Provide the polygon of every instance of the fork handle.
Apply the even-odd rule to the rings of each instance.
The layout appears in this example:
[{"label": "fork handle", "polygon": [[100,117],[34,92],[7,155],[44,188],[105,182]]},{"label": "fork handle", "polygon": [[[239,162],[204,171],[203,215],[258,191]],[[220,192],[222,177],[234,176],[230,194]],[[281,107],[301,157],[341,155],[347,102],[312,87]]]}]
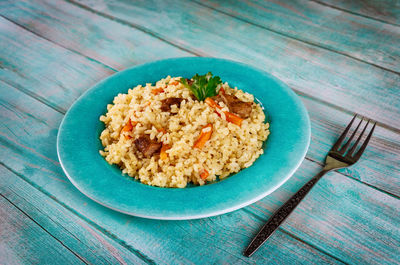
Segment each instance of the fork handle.
[{"label": "fork handle", "polygon": [[284,221],[297,206],[317,182],[328,170],[323,170],[320,172],[309,181],[288,200],[284,205],[279,208],[261,229],[256,236],[251,242],[245,251],[244,256],[250,257],[275,231]]}]

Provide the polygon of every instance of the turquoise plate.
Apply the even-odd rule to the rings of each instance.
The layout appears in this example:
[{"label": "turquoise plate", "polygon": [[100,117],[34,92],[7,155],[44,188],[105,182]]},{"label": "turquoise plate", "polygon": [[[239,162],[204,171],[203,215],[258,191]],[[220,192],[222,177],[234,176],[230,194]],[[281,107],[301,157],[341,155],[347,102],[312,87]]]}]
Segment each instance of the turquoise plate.
[{"label": "turquoise plate", "polygon": [[[310,142],[310,121],[305,107],[293,91],[283,83],[265,72],[244,64],[222,59],[190,57],[162,60],[133,67],[110,76],[87,91],[74,103],[65,116],[60,126],[57,143],[58,156],[65,173],[73,184],[83,193],[100,204],[120,212],[140,217],[172,220],[201,218],[230,212],[253,203],[271,193],[283,184],[296,170],[304,158]],[[254,95],[264,106],[271,133],[264,146],[264,154],[259,157],[252,166],[221,181],[202,186],[193,186],[181,189],[152,187],[141,183],[122,174],[118,167],[109,165],[98,152],[102,147],[99,136],[104,127],[98,118],[106,112],[106,107],[118,93],[126,93],[128,89],[140,84],[153,83],[169,75],[174,76],[192,77],[195,73],[204,74],[210,71],[231,85]]]}]

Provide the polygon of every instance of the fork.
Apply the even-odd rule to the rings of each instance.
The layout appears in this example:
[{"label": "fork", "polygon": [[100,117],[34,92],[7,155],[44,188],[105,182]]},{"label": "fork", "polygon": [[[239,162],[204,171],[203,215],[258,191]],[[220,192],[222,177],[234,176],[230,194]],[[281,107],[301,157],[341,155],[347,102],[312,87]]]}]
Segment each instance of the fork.
[{"label": "fork", "polygon": [[341,148],[341,146],[353,123],[357,116],[356,114],[328,153],[326,159],[324,168],[298,191],[282,206],[278,209],[262,228],[251,242],[244,252],[244,256],[250,257],[268,239],[284,221],[296,207],[323,175],[332,170],[351,166],[358,161],[366,148],[376,126],[376,121],[374,124],[370,132],[357,152],[353,155],[358,145],[370,122],[370,120],[368,120],[362,131],[353,145],[349,148],[354,137],[365,117],[360,117],[361,119],[356,128],[347,141]]}]

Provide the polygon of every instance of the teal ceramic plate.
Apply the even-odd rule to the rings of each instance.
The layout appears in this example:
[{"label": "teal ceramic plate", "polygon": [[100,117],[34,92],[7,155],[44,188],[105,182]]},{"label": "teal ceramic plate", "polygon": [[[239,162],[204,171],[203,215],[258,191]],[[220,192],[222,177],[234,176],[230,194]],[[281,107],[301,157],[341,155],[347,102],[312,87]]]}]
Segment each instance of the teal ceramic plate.
[{"label": "teal ceramic plate", "polygon": [[[201,218],[230,212],[253,203],[271,193],[285,182],[296,170],[304,158],[310,142],[310,122],[306,109],[294,92],[283,83],[267,73],[247,65],[223,59],[190,57],[162,60],[133,67],[110,76],[87,91],[70,108],[61,124],[58,135],[57,146],[59,159],[66,174],[72,183],[83,193],[100,204],[120,212],[140,217],[172,220]],[[118,167],[109,165],[98,152],[102,148],[99,136],[104,127],[98,118],[106,112],[106,107],[118,93],[126,93],[128,89],[140,84],[155,82],[169,75],[191,78],[196,73],[203,74],[210,71],[231,85],[254,95],[262,104],[270,125],[270,134],[264,146],[264,154],[259,157],[252,166],[221,181],[199,187],[194,186],[181,189],[152,187],[141,183],[122,174]]]}]

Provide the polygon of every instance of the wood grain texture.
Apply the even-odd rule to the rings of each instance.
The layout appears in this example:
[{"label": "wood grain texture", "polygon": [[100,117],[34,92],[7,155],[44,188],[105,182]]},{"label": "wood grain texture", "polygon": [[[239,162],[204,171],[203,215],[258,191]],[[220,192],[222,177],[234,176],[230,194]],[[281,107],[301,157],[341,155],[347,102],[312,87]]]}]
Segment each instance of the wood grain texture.
[{"label": "wood grain texture", "polygon": [[121,70],[127,67],[133,65],[171,57],[191,56],[191,54],[174,47],[161,41],[141,31],[123,24],[104,18],[86,10],[82,9],[63,1],[3,1],[0,5],[0,14],[14,21],[20,25],[39,34],[44,38],[51,40],[61,46],[79,53],[101,62],[117,70]]},{"label": "wood grain texture", "polygon": [[[378,188],[394,195],[400,197],[400,159],[400,134],[394,132],[385,128],[378,126],[375,130],[374,135],[369,144],[363,156],[356,165],[339,171],[360,181]],[[326,155],[338,138],[353,116],[304,97],[301,97],[309,112],[311,123],[312,136],[311,137],[311,143],[307,155],[307,159],[314,161],[321,165],[324,161]]]},{"label": "wood grain texture", "polygon": [[45,231],[25,214],[17,208],[0,193],[0,263],[5,264],[86,264],[83,260],[76,256],[58,241]]},{"label": "wood grain texture", "polygon": [[[0,160],[12,172],[7,190],[20,191],[21,197],[7,193],[34,218],[71,246],[75,247],[73,238],[56,231],[61,224],[74,235],[105,240],[116,247],[124,261],[132,257],[117,246],[123,246],[145,262],[165,264],[216,263],[244,264],[249,263],[273,263],[277,264],[298,263],[364,263],[387,264],[399,263],[400,243],[399,197],[400,140],[396,130],[400,126],[397,84],[400,78],[390,72],[262,29],[196,4],[176,1],[136,3],[120,2],[96,2],[96,12],[88,12],[75,5],[59,1],[30,4],[24,1],[0,13],[7,18],[0,18],[0,35],[2,46],[0,77],[1,82],[0,105]],[[57,129],[63,113],[76,97],[101,78],[114,72],[113,67],[119,69],[143,61],[146,46],[161,47],[166,51],[155,53],[154,58],[171,51],[173,57],[185,55],[178,47],[200,54],[231,58],[257,66],[273,73],[288,83],[300,93],[311,115],[313,135],[311,148],[299,171],[281,188],[266,198],[244,209],[217,217],[181,222],[147,220],[128,216],[111,211],[91,201],[76,190],[64,175],[57,160],[55,145]],[[319,169],[324,155],[351,116],[348,112],[359,111],[386,122],[391,129],[378,128],[362,160],[359,164],[343,172],[347,177],[336,172],[324,178],[278,232],[249,260],[241,256],[241,252],[266,219],[275,210]],[[88,252],[98,248],[105,261],[114,261],[116,256],[107,256],[106,248],[94,240],[88,243]],[[30,207],[46,201],[50,196],[52,202],[38,213]],[[135,40],[140,52],[129,55],[129,42]],[[79,224],[66,224],[71,220],[82,220],[94,233]],[[71,17],[83,24],[81,29],[69,21]],[[53,211],[60,214],[50,220],[40,216],[50,216]],[[135,36],[144,37],[149,33],[154,36],[138,41]],[[325,101],[337,106],[333,108],[321,103]],[[26,203],[21,198],[36,198]],[[119,39],[116,50],[112,40]],[[87,41],[82,37],[86,34],[90,36]],[[103,37],[108,45],[102,45]]]},{"label": "wood grain texture", "polygon": [[[261,48],[257,48],[260,52],[254,52],[249,61],[243,57],[238,57],[237,51],[230,46],[220,45],[216,48],[211,46],[217,45],[219,41],[201,44],[197,41],[198,37],[187,31],[179,34],[190,35],[186,40],[194,42],[189,44],[194,50],[201,48],[210,55],[227,57],[251,63],[255,60],[255,66],[268,70],[285,81],[295,89],[318,97],[322,100],[342,106],[349,110],[359,112],[395,127],[399,128],[400,120],[397,116],[399,111],[396,102],[400,101],[399,95],[396,91],[395,83],[399,81],[399,77],[367,65],[364,70],[363,65],[344,57],[339,63],[336,58],[324,58],[330,52],[324,51],[314,55],[303,48],[303,53],[297,48],[293,47],[295,54],[285,54],[287,44],[295,42],[286,40],[282,43],[284,38],[276,36],[273,40],[279,39],[282,44],[275,44],[274,50],[278,49],[285,53],[284,60],[280,62],[282,55],[277,54],[278,58],[274,58],[274,54],[265,55]],[[71,45],[70,49],[78,49],[82,53],[93,48],[99,53],[103,54],[102,58],[107,62],[118,61],[118,52],[113,51],[112,47],[95,47],[85,42],[80,42],[82,35],[76,30],[65,31],[62,27],[54,27],[50,34],[48,30],[42,30],[50,27],[51,21],[50,15],[45,15],[41,17],[50,17],[47,21],[41,18],[42,23],[27,23],[36,17],[32,14],[35,10],[29,12],[29,5],[25,7],[28,11],[24,14],[31,19],[13,18],[22,24],[38,34],[46,37],[57,43],[68,45],[71,41],[65,41],[65,35],[79,45]],[[79,8],[71,6],[58,13],[51,6],[43,5],[45,14],[51,14],[56,13],[60,20],[68,21],[70,16],[79,12]],[[92,33],[93,36],[101,36],[94,40],[94,44],[105,36],[112,34],[121,41],[121,45],[123,45],[126,34],[118,34],[117,30],[109,30],[104,26],[98,35]],[[33,69],[17,69],[24,67],[26,61],[15,67],[15,71],[34,73]],[[94,28],[97,27],[89,22],[97,19],[89,19],[84,21],[86,26],[81,28]],[[259,36],[263,30],[249,25],[258,33],[253,36]],[[144,13],[129,6],[124,9],[134,12]],[[204,13],[208,9],[192,4]],[[179,50],[171,48],[179,57],[183,54]],[[213,39],[212,33],[205,33],[205,38]],[[167,37],[179,42],[178,36],[172,37],[169,33]],[[246,24],[229,17],[227,18],[238,24]],[[301,65],[305,63],[304,67],[294,68],[291,65]],[[155,17],[154,13],[147,12],[148,17]],[[295,56],[308,57],[299,61]],[[87,12],[89,17],[97,17],[93,13]],[[334,66],[338,63],[344,66],[339,69]],[[155,29],[165,27],[162,25],[154,25]],[[241,45],[237,49],[249,50]],[[222,16],[216,12],[213,12],[214,16]],[[183,27],[180,22],[175,28]],[[9,17],[13,17],[13,13],[11,9]],[[329,67],[325,72],[321,67]],[[218,48],[218,53],[211,53]],[[321,62],[310,62],[310,60],[316,60]],[[321,65],[322,61],[329,66]],[[167,56],[175,56],[174,52]],[[160,44],[152,44],[156,46],[163,46]],[[388,74],[390,80],[385,80]],[[214,20],[222,23],[221,19]],[[171,17],[178,17],[174,13]],[[154,42],[161,43],[154,38]],[[250,43],[257,46],[257,42]],[[283,64],[276,67],[276,63]],[[178,6],[173,10],[179,10]],[[210,23],[204,26],[212,26]],[[242,36],[246,37],[246,31]],[[265,43],[271,41],[265,39]],[[113,58],[107,58],[106,54]],[[13,85],[18,87],[18,83]],[[396,117],[393,122],[392,117]],[[153,25],[148,23],[149,27]]]},{"label": "wood grain texture", "polygon": [[[287,198],[320,169],[319,165],[307,160],[290,180],[279,190],[257,203],[242,210],[222,216],[200,220],[181,222],[162,222],[125,216],[108,210],[87,199],[76,190],[72,186],[63,175],[59,165],[52,162],[56,159],[56,152],[48,147],[53,148],[56,140],[55,135],[42,136],[33,131],[31,135],[8,136],[9,139],[0,138],[1,143],[5,145],[4,151],[11,155],[2,161],[14,171],[83,216],[88,220],[95,220],[104,229],[116,235],[121,240],[153,258],[158,255],[156,250],[162,247],[166,255],[170,255],[180,248],[179,259],[189,260],[194,259],[198,262],[203,262],[207,259],[212,259],[212,253],[202,252],[202,257],[187,256],[191,248],[203,248],[207,244],[211,249],[219,247],[216,253],[218,257],[227,251],[233,254],[226,258],[232,262],[240,262],[240,256],[232,253],[239,253],[268,215],[279,207]],[[393,216],[399,208],[398,200],[342,175],[335,174],[333,180],[322,182],[312,191],[322,195],[309,202],[317,211],[304,210],[302,204],[296,211],[302,216],[288,220],[284,227],[285,231],[291,230],[296,231],[296,237],[303,239],[303,232],[298,220],[306,219],[310,225],[307,229],[307,242],[346,262],[357,262],[362,254],[362,261],[376,260],[380,257],[379,253],[386,249],[390,250],[383,262],[389,262],[396,259],[397,245],[400,236],[395,228],[398,223],[397,217]],[[16,106],[30,106],[32,115],[46,118],[51,111],[61,119],[60,114],[24,95],[13,96],[14,91],[10,88],[10,96],[4,101]],[[4,124],[15,133],[23,133],[24,129],[14,130],[11,124],[19,124],[45,132],[47,126],[56,127],[59,121],[47,120],[34,126],[35,119],[27,117],[23,123],[8,110],[13,108],[9,106],[2,111],[15,122]],[[369,230],[357,229],[358,223],[367,209],[372,209],[363,217],[379,216],[368,223]],[[331,239],[339,230],[342,242],[346,245],[346,250],[337,250],[335,241]],[[391,237],[393,244],[375,244],[375,236]],[[344,200],[354,201],[353,195],[357,198],[361,194],[366,194],[359,205],[350,203],[344,205]],[[256,261],[270,250],[268,244],[261,252],[253,257]],[[342,192],[335,190],[332,196],[325,194],[335,186],[337,181]],[[279,241],[270,241],[273,249],[283,243]],[[323,222],[319,223],[320,218],[331,221],[328,229]],[[353,238],[354,230],[357,230],[359,240]],[[142,246],[143,239],[151,245]],[[130,218],[133,224],[125,224]],[[156,234],[150,233],[155,229],[159,232]],[[161,235],[163,242],[157,240]],[[364,252],[367,247],[371,252]],[[247,215],[249,211],[255,216]],[[359,249],[361,243],[365,248]],[[20,113],[27,112],[23,108]],[[331,206],[337,203],[336,208]],[[220,242],[229,242],[221,245]],[[36,165],[42,165],[38,169]],[[385,207],[381,208],[384,202]],[[341,214],[336,213],[340,210]]]},{"label": "wood grain texture", "polygon": [[313,0],[313,1],[330,6],[337,9],[369,18],[396,25],[400,27],[400,2],[397,0],[382,0],[378,1],[370,0],[354,0],[350,1],[342,0]]},{"label": "wood grain texture", "polygon": [[[288,218],[281,228],[294,234],[305,233],[303,240],[324,250],[333,249],[334,256],[347,263],[354,264],[398,264],[400,260],[400,213],[400,204],[398,199],[391,196],[385,195],[374,189],[348,178],[344,178],[336,172],[330,172],[321,179],[297,208]],[[283,203],[289,195],[293,195],[305,182],[304,177],[308,180],[322,169],[308,161],[304,161],[301,167],[288,182],[279,189],[279,194],[267,197],[246,208],[266,221]]]},{"label": "wood grain texture", "polygon": [[[62,48],[37,37],[5,20],[5,24],[10,24],[10,29],[21,31],[21,34],[14,34],[12,39],[5,39],[4,43],[10,48],[16,42],[24,42],[29,41],[36,44],[19,51],[19,55],[4,53],[5,60],[13,63],[12,71],[7,68],[0,69],[0,79],[39,99],[55,109],[64,112],[75,99],[89,87],[96,82],[103,76],[109,75],[111,70],[97,67],[96,71],[81,65],[83,61],[100,67],[100,65],[87,60],[77,54],[66,52],[61,52]],[[346,170],[347,174],[394,194],[400,196],[400,181],[396,175],[400,170],[399,160],[400,140],[398,134],[379,127],[377,131],[378,138],[374,138],[367,152],[373,155],[373,159],[364,161],[353,170]],[[312,118],[313,139],[308,158],[321,163],[330,147],[340,133],[342,129],[350,119],[350,115],[325,106],[306,97],[303,97]],[[47,70],[42,67],[41,74],[37,73],[38,60],[29,60],[30,56],[40,57],[40,65],[43,67],[47,65],[51,66],[63,62],[68,62],[69,74],[65,75],[60,74],[54,75],[58,70],[52,67]],[[72,82],[71,77],[79,80],[79,82]],[[68,93],[62,93],[63,89],[68,89]],[[42,75],[46,71],[50,72],[47,76]],[[381,174],[374,174],[381,169]],[[4,35],[12,34],[4,31]],[[391,115],[395,117],[398,113]]]},{"label": "wood grain texture", "polygon": [[90,0],[79,0],[82,5],[103,14],[117,18],[133,25],[139,25],[147,30],[160,37],[183,47],[205,55],[228,58],[244,62],[263,69],[279,78],[296,90],[323,101],[328,102],[352,112],[357,112],[387,124],[398,129],[400,128],[399,108],[400,96],[397,85],[400,81],[400,75],[392,73],[368,64],[298,41],[244,22],[198,4],[181,0],[136,2],[124,1],[112,2],[102,1],[91,4]]},{"label": "wood grain texture", "polygon": [[[50,234],[64,245],[76,255],[82,258],[85,263],[94,264],[146,264],[147,260],[141,260],[139,254],[133,253],[101,233],[92,226],[67,210],[49,197],[45,195],[2,166],[0,166],[0,178],[1,182],[0,193],[9,201],[38,224],[41,228]],[[17,256],[12,256],[9,260],[17,259]],[[48,244],[46,241],[42,244]]]},{"label": "wood grain texture", "polygon": [[[86,90],[97,81],[115,72],[101,64],[58,46],[33,34],[5,19],[0,16],[0,38],[2,45],[2,58],[0,62],[0,78],[4,81],[35,97],[61,112],[65,112],[72,102],[80,96],[82,92]],[[55,98],[59,99],[56,104]]]},{"label": "wood grain texture", "polygon": [[355,15],[322,5],[318,3],[306,0],[277,1],[273,0],[267,1],[256,0],[226,1],[197,0],[197,2],[259,26],[305,42],[311,44],[344,54],[357,59],[395,71],[400,72],[400,31],[400,27],[389,25],[385,23]]},{"label": "wood grain texture", "polygon": [[62,118],[61,114],[9,86],[3,83],[2,87],[6,88],[7,93],[1,95],[1,120],[6,121],[5,117],[9,117],[10,121],[2,123],[0,130],[0,161],[26,181],[70,210],[125,247],[139,252],[147,258],[161,264],[186,264],[225,263],[232,264],[273,263],[277,264],[298,262],[306,264],[313,263],[340,263],[339,261],[298,240],[283,231],[279,231],[266,247],[260,250],[258,254],[250,259],[244,258],[241,254],[252,235],[262,223],[258,217],[250,214],[243,210],[221,216],[198,220],[176,222],[172,221],[160,221],[131,217],[108,209],[92,201],[79,192],[67,179],[57,161],[55,146],[57,128]]}]

